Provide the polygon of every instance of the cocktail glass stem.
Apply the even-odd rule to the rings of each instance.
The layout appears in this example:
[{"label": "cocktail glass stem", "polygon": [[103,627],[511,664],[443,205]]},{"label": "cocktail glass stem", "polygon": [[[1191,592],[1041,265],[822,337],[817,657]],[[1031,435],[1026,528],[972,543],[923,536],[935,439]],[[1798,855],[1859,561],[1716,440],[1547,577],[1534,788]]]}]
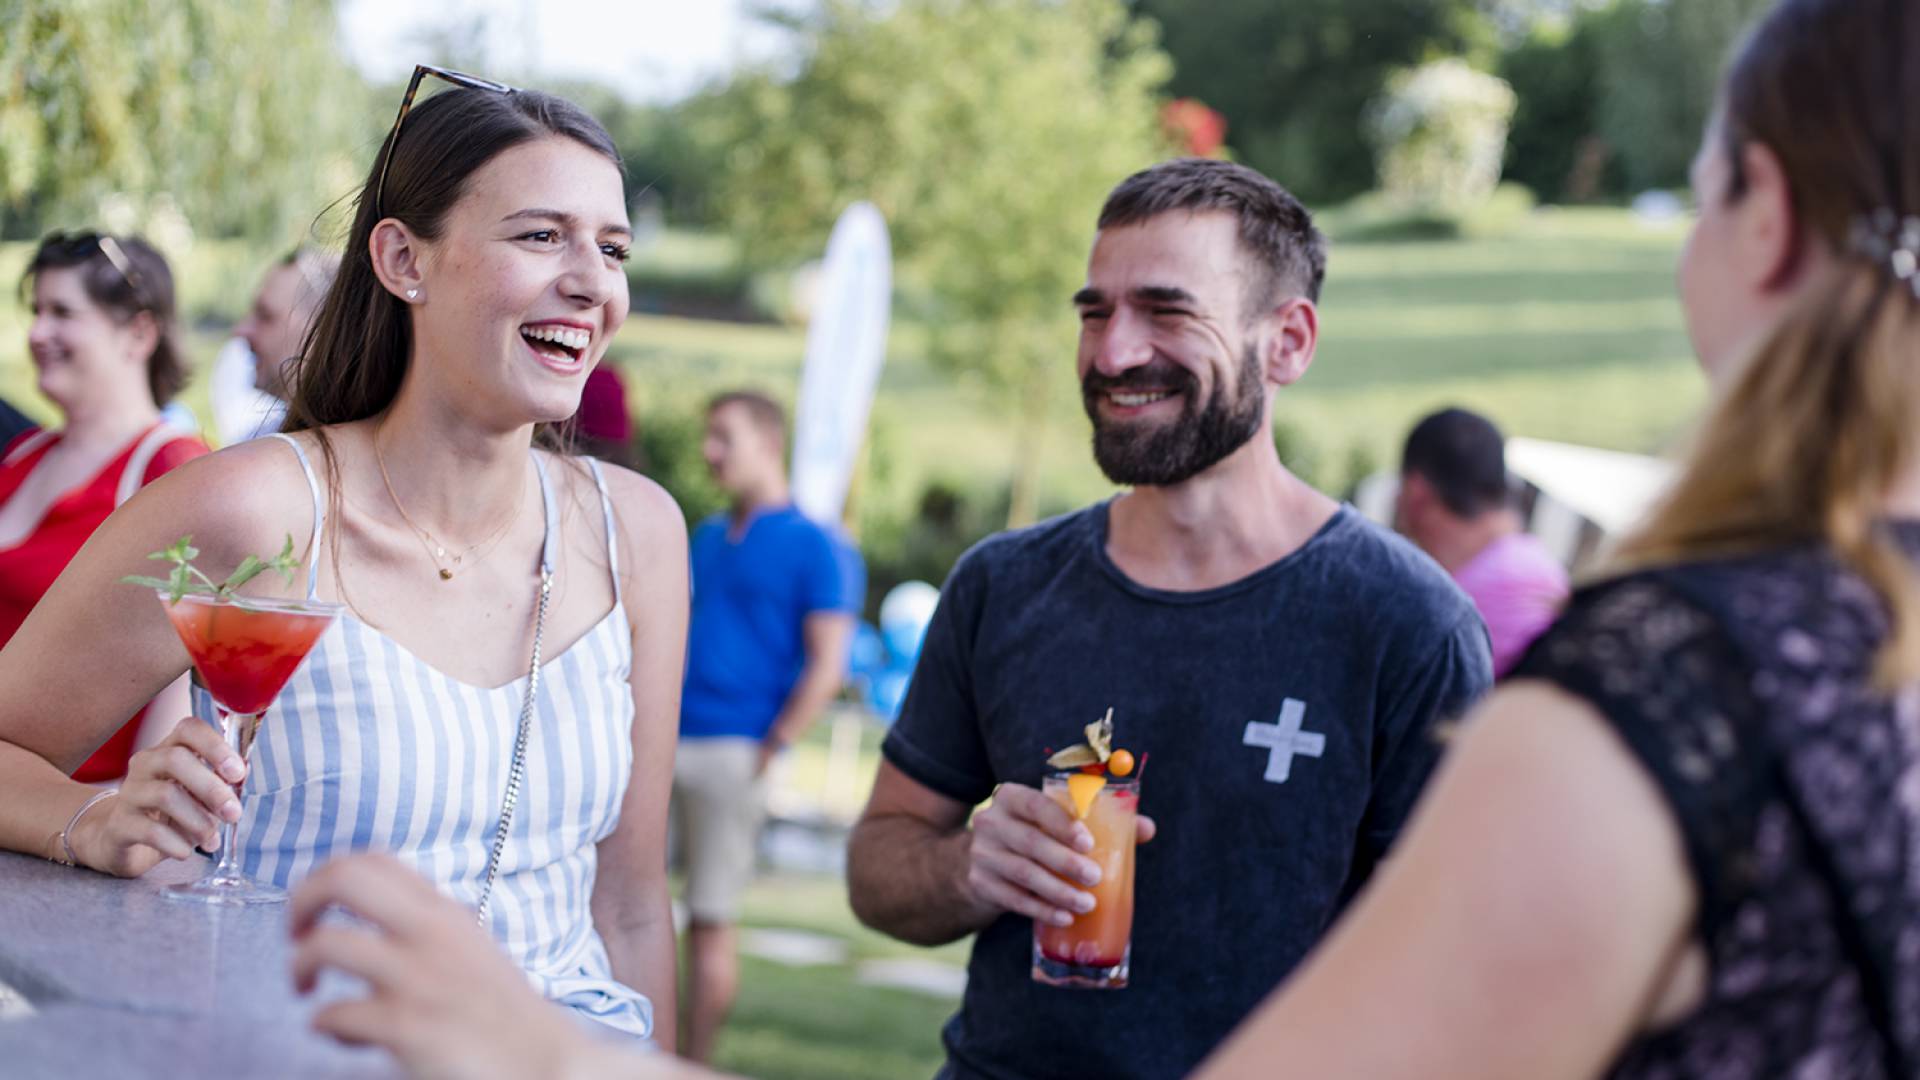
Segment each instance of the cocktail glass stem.
[{"label": "cocktail glass stem", "polygon": [[[242,870],[238,839],[238,823],[223,823],[220,828],[220,847],[215,865],[205,876],[192,883],[167,887],[162,894],[172,899],[222,905],[241,905],[285,902],[286,894],[280,888],[250,879]],[[218,722],[226,742],[245,763],[264,713],[230,713],[220,709]],[[235,797],[239,797],[245,782],[244,777],[241,783],[234,785]]]},{"label": "cocktail glass stem", "polygon": [[[238,848],[238,821],[221,824],[221,840],[217,863],[207,880],[207,884],[251,884],[240,868],[240,858]],[[227,713],[223,710],[221,714],[223,734],[227,743],[237,754],[243,763],[247,762],[251,746],[265,712],[247,713]],[[245,778],[233,787],[236,800],[240,798],[245,782]]]}]

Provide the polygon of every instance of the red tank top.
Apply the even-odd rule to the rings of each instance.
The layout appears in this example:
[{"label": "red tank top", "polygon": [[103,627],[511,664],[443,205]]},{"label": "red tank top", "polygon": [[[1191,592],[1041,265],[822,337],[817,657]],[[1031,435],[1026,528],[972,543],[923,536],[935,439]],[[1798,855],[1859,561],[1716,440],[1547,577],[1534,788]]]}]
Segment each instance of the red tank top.
[{"label": "red tank top", "polygon": [[[167,439],[160,423],[133,440],[89,481],[57,497],[33,531],[13,547],[0,548],[0,647],[14,636],[31,611],[92,533],[132,491],[188,460],[210,451],[198,438],[181,432]],[[0,503],[10,500],[61,437],[57,432],[30,431],[17,438],[0,461]],[[124,777],[145,709],[120,729],[74,773],[75,780],[101,782]],[[140,469],[136,477],[127,475],[132,468]]]}]

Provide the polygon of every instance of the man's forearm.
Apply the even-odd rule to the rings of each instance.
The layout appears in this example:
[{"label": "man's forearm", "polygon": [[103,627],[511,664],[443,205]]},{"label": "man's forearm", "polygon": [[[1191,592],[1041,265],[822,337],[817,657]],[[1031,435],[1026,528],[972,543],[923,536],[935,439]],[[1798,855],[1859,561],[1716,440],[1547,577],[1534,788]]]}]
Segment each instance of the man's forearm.
[{"label": "man's forearm", "polygon": [[849,840],[848,875],[851,906],[863,924],[904,941],[925,946],[943,945],[979,930],[995,919],[1000,912],[976,901],[966,879],[972,834],[966,827],[942,833],[925,822],[904,814],[863,819]]},{"label": "man's forearm", "polygon": [[790,746],[804,735],[838,692],[844,681],[837,667],[810,661],[804,668],[801,675],[769,730],[767,738],[778,746]]}]

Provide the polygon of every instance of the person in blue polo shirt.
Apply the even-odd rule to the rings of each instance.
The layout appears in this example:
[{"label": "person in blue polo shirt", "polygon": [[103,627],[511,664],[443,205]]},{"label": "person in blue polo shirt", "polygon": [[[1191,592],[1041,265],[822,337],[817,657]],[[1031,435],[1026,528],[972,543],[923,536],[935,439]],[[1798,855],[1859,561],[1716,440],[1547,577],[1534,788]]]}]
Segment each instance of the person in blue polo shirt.
[{"label": "person in blue polo shirt", "polygon": [[787,421],[780,405],[759,392],[737,391],[715,397],[708,410],[701,453],[732,506],[698,525],[691,540],[693,599],[673,800],[687,866],[688,986],[683,1000],[681,1054],[695,1061],[710,1061],[714,1038],[736,995],[737,969],[734,928],[738,898],[752,875],[757,837],[764,811],[766,769],[774,757],[804,733],[841,687],[864,586],[864,569],[852,547],[828,528],[807,518],[791,504],[784,454]]}]

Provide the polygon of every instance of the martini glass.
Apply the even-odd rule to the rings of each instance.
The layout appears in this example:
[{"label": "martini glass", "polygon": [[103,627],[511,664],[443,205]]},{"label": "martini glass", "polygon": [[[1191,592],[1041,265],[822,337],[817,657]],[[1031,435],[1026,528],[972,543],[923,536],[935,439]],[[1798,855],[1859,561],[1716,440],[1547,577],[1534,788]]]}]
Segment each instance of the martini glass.
[{"label": "martini glass", "polygon": [[[266,709],[344,607],[321,602],[187,595],[175,600],[164,590],[159,595],[170,620],[192,660],[193,667],[220,710],[220,727],[229,744],[245,762]],[[241,905],[285,902],[286,891],[252,880],[240,872],[236,823],[223,823],[219,861],[199,882],[171,887],[164,893],[172,899],[223,905]]]}]

